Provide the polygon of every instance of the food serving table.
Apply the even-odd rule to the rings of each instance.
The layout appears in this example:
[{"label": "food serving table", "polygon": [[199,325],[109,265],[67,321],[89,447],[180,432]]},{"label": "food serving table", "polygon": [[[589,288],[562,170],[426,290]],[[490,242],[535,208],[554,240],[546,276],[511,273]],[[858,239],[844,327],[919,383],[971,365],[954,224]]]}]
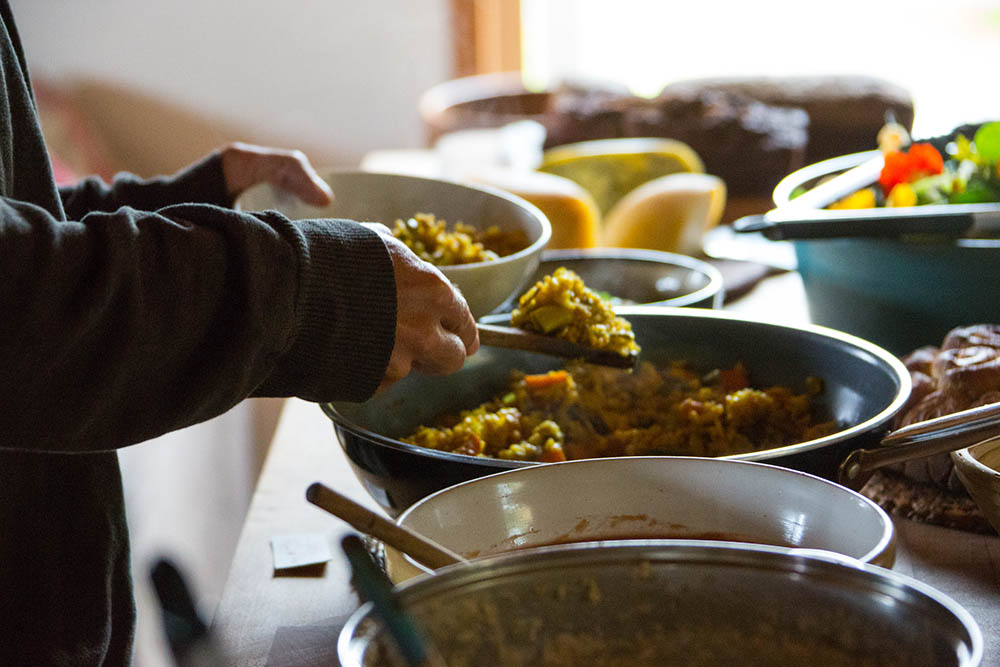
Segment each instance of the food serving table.
[{"label": "food serving table", "polygon": [[[212,629],[229,664],[245,666],[336,665],[335,642],[343,622],[360,604],[350,584],[350,568],[339,548],[340,537],[353,530],[345,523],[306,501],[305,490],[317,480],[373,509],[381,511],[356,478],[334,436],[332,424],[316,405],[292,398],[286,402],[247,514]],[[897,518],[897,558],[893,569],[922,581],[953,597],[975,617],[985,638],[984,665],[1000,665],[1000,537],[964,532]],[[794,271],[764,279],[746,295],[726,306],[726,310],[754,317],[798,324],[809,321],[800,277]],[[328,540],[332,557],[325,565],[277,575],[273,565],[271,542],[273,537],[317,534]]]}]

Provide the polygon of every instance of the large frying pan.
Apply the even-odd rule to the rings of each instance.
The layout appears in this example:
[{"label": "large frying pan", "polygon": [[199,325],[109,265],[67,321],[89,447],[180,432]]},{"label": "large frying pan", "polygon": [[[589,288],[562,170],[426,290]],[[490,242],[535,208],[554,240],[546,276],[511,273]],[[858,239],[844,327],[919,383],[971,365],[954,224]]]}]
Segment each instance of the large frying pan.
[{"label": "large frying pan", "polygon": [[[837,480],[839,467],[854,450],[878,447],[911,392],[908,369],[893,355],[880,347],[853,336],[818,326],[790,326],[753,320],[718,311],[635,306],[616,310],[630,321],[642,348],[641,358],[655,363],[681,359],[704,371],[744,362],[755,386],[784,385],[802,391],[806,376],[820,376],[826,385],[818,408],[842,427],[831,435],[799,444],[726,457],[775,464]],[[509,461],[441,452],[403,443],[397,439],[444,413],[475,406],[497,394],[506,385],[512,368],[534,373],[563,366],[562,360],[521,351],[484,347],[459,372],[443,378],[414,374],[362,404],[334,403],[321,406],[334,424],[336,435],[358,477],[376,501],[393,516],[426,495],[456,483],[516,467],[543,464]]]}]

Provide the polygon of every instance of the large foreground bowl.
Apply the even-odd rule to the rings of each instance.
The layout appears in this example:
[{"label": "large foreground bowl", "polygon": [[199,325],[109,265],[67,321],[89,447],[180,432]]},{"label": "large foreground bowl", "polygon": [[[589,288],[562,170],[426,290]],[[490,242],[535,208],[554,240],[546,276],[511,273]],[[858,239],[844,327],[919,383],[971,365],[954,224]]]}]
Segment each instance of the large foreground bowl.
[{"label": "large foreground bowl", "polygon": [[[450,665],[585,665],[589,667],[685,665],[853,665],[949,667],[979,665],[983,651],[982,633],[971,615],[951,598],[916,580],[882,568],[828,555],[795,553],[783,548],[707,542],[658,545],[639,542],[613,545],[568,545],[520,551],[441,569],[435,576],[416,578],[397,587],[403,607],[411,612]],[[344,667],[403,665],[389,657],[391,646],[368,604],[360,608],[341,630],[337,653]]]},{"label": "large foreground bowl", "polygon": [[[805,289],[811,321],[848,332],[870,340],[901,356],[923,345],[936,345],[953,327],[995,320],[997,315],[996,289],[991,289],[1000,273],[1000,239],[906,240],[866,238],[798,240],[792,242]],[[786,177],[775,189],[774,202],[778,207],[786,203],[796,188],[813,184],[819,179],[859,164],[872,156],[871,151],[832,159],[806,167]],[[824,211],[815,213],[822,219]]]},{"label": "large foreground bowl", "polygon": [[[817,407],[823,418],[833,419],[840,427],[835,433],[803,443],[727,457],[738,460],[764,461],[836,480],[838,466],[852,449],[877,446],[911,391],[910,373],[897,358],[876,345],[843,333],[816,326],[791,326],[758,321],[715,310],[634,306],[616,310],[630,321],[642,348],[641,358],[660,365],[672,360],[685,360],[704,373],[743,361],[755,386],[784,385],[802,392],[806,376],[818,376],[826,385]],[[441,378],[414,374],[362,404],[336,403],[323,405],[352,467],[373,498],[393,516],[421,498],[453,484],[500,471],[541,464],[455,454],[407,444],[398,439],[442,415],[478,405],[503,391],[514,368],[534,374],[564,365],[562,360],[521,351],[484,347],[457,373]]]},{"label": "large foreground bowl", "polygon": [[[725,293],[722,274],[716,267],[700,259],[680,254],[633,248],[598,248],[594,249],[560,249],[543,251],[540,264],[528,282],[529,286],[563,266],[577,273],[588,287],[599,292],[606,292],[616,304],[647,305],[684,307],[722,308]],[[498,310],[507,312],[515,307],[520,294],[516,294]]]},{"label": "large foreground bowl", "polygon": [[344,218],[364,222],[380,222],[391,228],[397,219],[407,219],[418,213],[430,213],[452,225],[460,221],[481,230],[495,225],[502,231],[523,231],[531,245],[518,252],[493,261],[440,267],[442,271],[463,293],[475,318],[487,314],[523,288],[538,265],[541,252],[551,236],[550,222],[536,207],[521,198],[497,189],[413,176],[359,171],[326,170],[320,174],[335,193],[331,205],[322,208],[309,205],[282,189],[265,183],[253,187],[240,197],[236,205],[243,210],[276,210],[293,219],[326,218]]},{"label": "large foreground bowl", "polygon": [[[805,473],[759,463],[688,457],[630,457],[575,461],[506,471],[447,488],[415,503],[396,522],[470,559],[517,549],[562,543],[617,539],[710,539],[827,550],[890,568],[894,561],[894,527],[888,515],[871,500],[842,486]],[[388,575],[397,582],[429,571],[387,544],[385,562]]]}]

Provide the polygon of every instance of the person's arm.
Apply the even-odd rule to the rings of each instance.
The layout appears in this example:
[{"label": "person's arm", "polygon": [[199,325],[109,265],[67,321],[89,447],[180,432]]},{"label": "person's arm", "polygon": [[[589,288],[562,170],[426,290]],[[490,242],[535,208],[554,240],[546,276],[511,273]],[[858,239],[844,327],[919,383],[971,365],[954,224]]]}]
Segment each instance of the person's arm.
[{"label": "person's arm", "polygon": [[227,190],[222,168],[221,152],[214,152],[173,175],[144,179],[127,172],[118,173],[109,184],[96,176],[89,176],[72,185],[59,187],[59,192],[67,218],[77,220],[94,211],[112,212],[124,206],[145,210],[153,210],[180,203],[202,203],[228,207],[234,203]]},{"label": "person's arm", "polygon": [[146,210],[154,210],[179,203],[203,203],[230,207],[241,193],[253,185],[266,182],[285,188],[309,203],[319,206],[328,204],[332,196],[329,187],[318,175],[301,151],[257,146],[243,143],[232,143],[210,154],[170,176],[143,179],[125,172],[116,175],[110,184],[93,175],[72,185],[60,187],[59,192],[67,216],[71,219],[78,219],[93,211],[114,211],[123,206]]},{"label": "person's arm", "polygon": [[311,400],[364,400],[381,384],[396,342],[397,299],[392,256],[378,233],[349,221],[290,221],[277,214],[248,215],[209,205],[179,205],[148,213],[126,208],[110,213],[92,213],[75,222],[60,222],[36,205],[0,199],[0,428],[5,443],[46,451],[97,451],[121,447],[218,415],[249,395],[295,395]]}]

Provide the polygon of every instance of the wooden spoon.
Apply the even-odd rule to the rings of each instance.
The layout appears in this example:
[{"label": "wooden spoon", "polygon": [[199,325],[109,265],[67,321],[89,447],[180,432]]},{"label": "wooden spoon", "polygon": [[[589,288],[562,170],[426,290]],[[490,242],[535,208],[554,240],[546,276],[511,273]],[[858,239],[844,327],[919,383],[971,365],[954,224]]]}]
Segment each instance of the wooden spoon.
[{"label": "wooden spoon", "polygon": [[434,569],[460,562],[466,562],[466,559],[438,544],[374,512],[318,482],[314,482],[307,488],[306,497],[308,501],[345,521],[358,530],[379,539],[429,568]]},{"label": "wooden spoon", "polygon": [[628,369],[634,368],[638,361],[638,353],[623,355],[614,351],[587,347],[558,337],[539,334],[512,327],[482,323],[477,323],[481,344],[490,346],[521,350],[571,359],[580,358],[589,363]]}]

